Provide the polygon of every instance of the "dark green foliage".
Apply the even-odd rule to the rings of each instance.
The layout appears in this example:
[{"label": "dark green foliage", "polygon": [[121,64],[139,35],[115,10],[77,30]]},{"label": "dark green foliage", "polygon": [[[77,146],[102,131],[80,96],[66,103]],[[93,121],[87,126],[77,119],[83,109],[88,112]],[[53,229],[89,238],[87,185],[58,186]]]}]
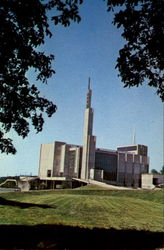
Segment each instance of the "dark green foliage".
[{"label": "dark green foliage", "polygon": [[44,83],[56,72],[51,68],[51,63],[54,58],[54,55],[47,55],[43,52],[40,52],[37,47],[44,43],[46,36],[51,37],[52,33],[50,32],[49,27],[47,12],[53,8],[53,12],[58,14],[56,16],[52,16],[52,20],[57,24],[60,23],[65,26],[69,26],[71,20],[79,22],[80,18],[78,14],[78,5],[83,1],[63,1],[57,0],[46,2],[39,0],[1,0],[0,3],[0,125],[0,151],[8,153],[16,153],[16,150],[10,138],[5,138],[5,134],[12,129],[16,131],[18,135],[24,138],[27,136],[30,130],[29,127],[31,123],[37,132],[42,131],[43,124],[44,122],[43,113],[46,113],[50,118],[56,110],[56,105],[52,102],[41,96],[39,91],[35,84],[34,84],[28,80],[27,73],[29,69],[33,69],[36,73],[36,79]]},{"label": "dark green foliage", "polygon": [[51,18],[54,22],[55,25],[59,24],[59,23],[65,26],[65,27],[70,25],[70,21],[80,22],[81,21],[81,17],[79,16],[79,12],[78,5],[83,3],[83,0],[51,0],[46,4],[46,8],[48,9],[52,9],[56,8],[58,15],[52,16],[52,18]]},{"label": "dark green foliage", "polygon": [[151,172],[151,173],[156,174],[163,174],[164,176],[164,167],[163,165],[159,173],[156,169],[152,169]]},{"label": "dark green foliage", "polygon": [[159,174],[159,173],[156,169],[152,169],[151,172],[153,174]]},{"label": "dark green foliage", "polygon": [[142,85],[145,81],[149,86],[153,86],[157,89],[157,93],[164,102],[164,87],[163,83],[164,79],[164,51],[163,47],[164,41],[164,0],[130,0],[107,0],[108,7],[108,11],[114,11],[116,7],[120,7],[118,12],[115,13],[114,24],[119,28],[123,28],[123,32],[122,35],[126,42],[123,48],[119,52],[119,56],[117,60],[116,68],[118,68],[119,72],[125,87],[137,86]]},{"label": "dark green foliage", "polygon": [[6,177],[0,177],[0,184],[6,180],[8,178]]},{"label": "dark green foliage", "polygon": [[163,164],[161,171],[160,169],[160,174],[163,174],[164,176],[164,166]]}]

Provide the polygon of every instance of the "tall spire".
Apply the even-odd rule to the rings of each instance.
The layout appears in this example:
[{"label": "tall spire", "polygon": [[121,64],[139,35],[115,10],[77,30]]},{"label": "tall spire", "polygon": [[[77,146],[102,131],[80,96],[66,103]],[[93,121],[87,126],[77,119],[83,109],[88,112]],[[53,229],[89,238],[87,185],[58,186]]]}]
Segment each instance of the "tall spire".
[{"label": "tall spire", "polygon": [[88,88],[87,97],[86,104],[86,108],[91,108],[91,102],[92,90],[90,88],[90,78],[89,76],[88,83]]},{"label": "tall spire", "polygon": [[136,145],[136,129],[134,128],[133,141],[132,140],[133,145]]},{"label": "tall spire", "polygon": [[84,121],[84,126],[83,145],[82,158],[81,175],[81,179],[83,179],[88,180],[90,177],[90,170],[94,168],[95,157],[95,153],[96,137],[92,135],[93,123],[93,110],[91,106],[91,101],[92,91],[90,87],[90,77],[88,80],[88,87],[87,94],[86,105]]},{"label": "tall spire", "polygon": [[88,90],[90,90],[90,76],[88,79]]}]

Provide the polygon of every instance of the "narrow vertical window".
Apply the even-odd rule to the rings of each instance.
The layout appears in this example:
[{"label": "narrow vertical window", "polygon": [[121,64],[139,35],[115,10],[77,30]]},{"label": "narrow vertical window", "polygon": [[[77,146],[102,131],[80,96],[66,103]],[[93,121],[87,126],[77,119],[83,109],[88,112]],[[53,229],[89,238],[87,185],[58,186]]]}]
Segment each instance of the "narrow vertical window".
[{"label": "narrow vertical window", "polygon": [[51,177],[51,170],[47,170],[47,177]]}]

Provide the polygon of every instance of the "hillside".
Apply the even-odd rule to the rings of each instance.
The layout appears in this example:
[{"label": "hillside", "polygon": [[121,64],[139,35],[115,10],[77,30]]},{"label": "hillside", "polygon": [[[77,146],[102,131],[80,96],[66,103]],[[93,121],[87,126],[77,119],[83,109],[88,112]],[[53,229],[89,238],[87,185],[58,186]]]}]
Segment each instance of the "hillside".
[{"label": "hillside", "polygon": [[[88,228],[92,228],[96,227],[101,228],[130,229],[153,231],[163,231],[163,225],[162,221],[163,217],[163,207],[162,205],[163,195],[162,191],[145,191],[141,190],[125,191],[114,191],[99,189],[97,189],[93,186],[72,190],[59,190],[23,193],[5,193],[1,194],[1,209],[3,206],[3,212],[0,216],[0,220],[1,224],[33,225],[42,224],[59,224],[83,227]],[[46,209],[44,209],[44,205],[48,205]]]},{"label": "hillside", "polygon": [[[102,238],[108,233],[117,235],[121,233],[120,237],[127,238],[132,233],[132,238],[141,233],[140,237],[149,245],[148,249],[152,249],[152,240],[156,244],[161,243],[161,232],[163,232],[163,191],[157,191],[133,190],[126,191],[106,190],[91,185],[89,186],[72,190],[59,190],[39,191],[23,193],[19,192],[5,193],[0,193],[0,206],[1,210],[0,217],[0,233],[4,234],[7,230],[11,230],[15,226],[17,231],[21,233],[25,232],[33,238],[37,230],[44,229],[45,235],[42,231],[41,235],[44,235],[41,241],[42,242],[45,237],[50,237],[48,232],[51,228],[51,234],[58,226],[58,235],[61,229],[62,237],[68,237],[68,231],[71,232],[71,230],[76,231],[75,236],[78,231],[77,240],[81,233],[85,233],[87,229],[92,238],[100,230],[99,237],[104,229]],[[16,247],[23,247],[18,240]],[[159,237],[159,239],[154,241],[152,237]],[[106,237],[103,244],[107,244]],[[43,247],[44,248],[47,243],[44,242]],[[15,243],[16,238],[12,239]],[[76,246],[75,249],[81,249]],[[92,249],[91,247],[84,249]],[[2,244],[0,247],[4,247]],[[151,244],[149,244],[149,239]]]}]

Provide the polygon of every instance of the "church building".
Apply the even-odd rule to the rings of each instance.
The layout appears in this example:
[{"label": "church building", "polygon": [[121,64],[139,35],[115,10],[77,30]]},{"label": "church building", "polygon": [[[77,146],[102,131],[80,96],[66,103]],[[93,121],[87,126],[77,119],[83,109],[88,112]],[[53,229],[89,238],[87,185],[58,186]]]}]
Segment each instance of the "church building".
[{"label": "church building", "polygon": [[39,174],[40,181],[47,188],[57,188],[66,185],[73,187],[75,183],[88,183],[92,180],[94,180],[110,184],[121,186],[136,187],[136,188],[141,186],[141,175],[149,172],[149,163],[148,150],[147,146],[137,144],[119,147],[115,150],[96,148],[96,137],[92,134],[93,126],[93,117],[94,113],[91,104],[92,91],[90,85],[90,80],[89,78],[84,120],[84,124],[83,145],[74,145],[59,141],[41,145],[40,151]]}]

